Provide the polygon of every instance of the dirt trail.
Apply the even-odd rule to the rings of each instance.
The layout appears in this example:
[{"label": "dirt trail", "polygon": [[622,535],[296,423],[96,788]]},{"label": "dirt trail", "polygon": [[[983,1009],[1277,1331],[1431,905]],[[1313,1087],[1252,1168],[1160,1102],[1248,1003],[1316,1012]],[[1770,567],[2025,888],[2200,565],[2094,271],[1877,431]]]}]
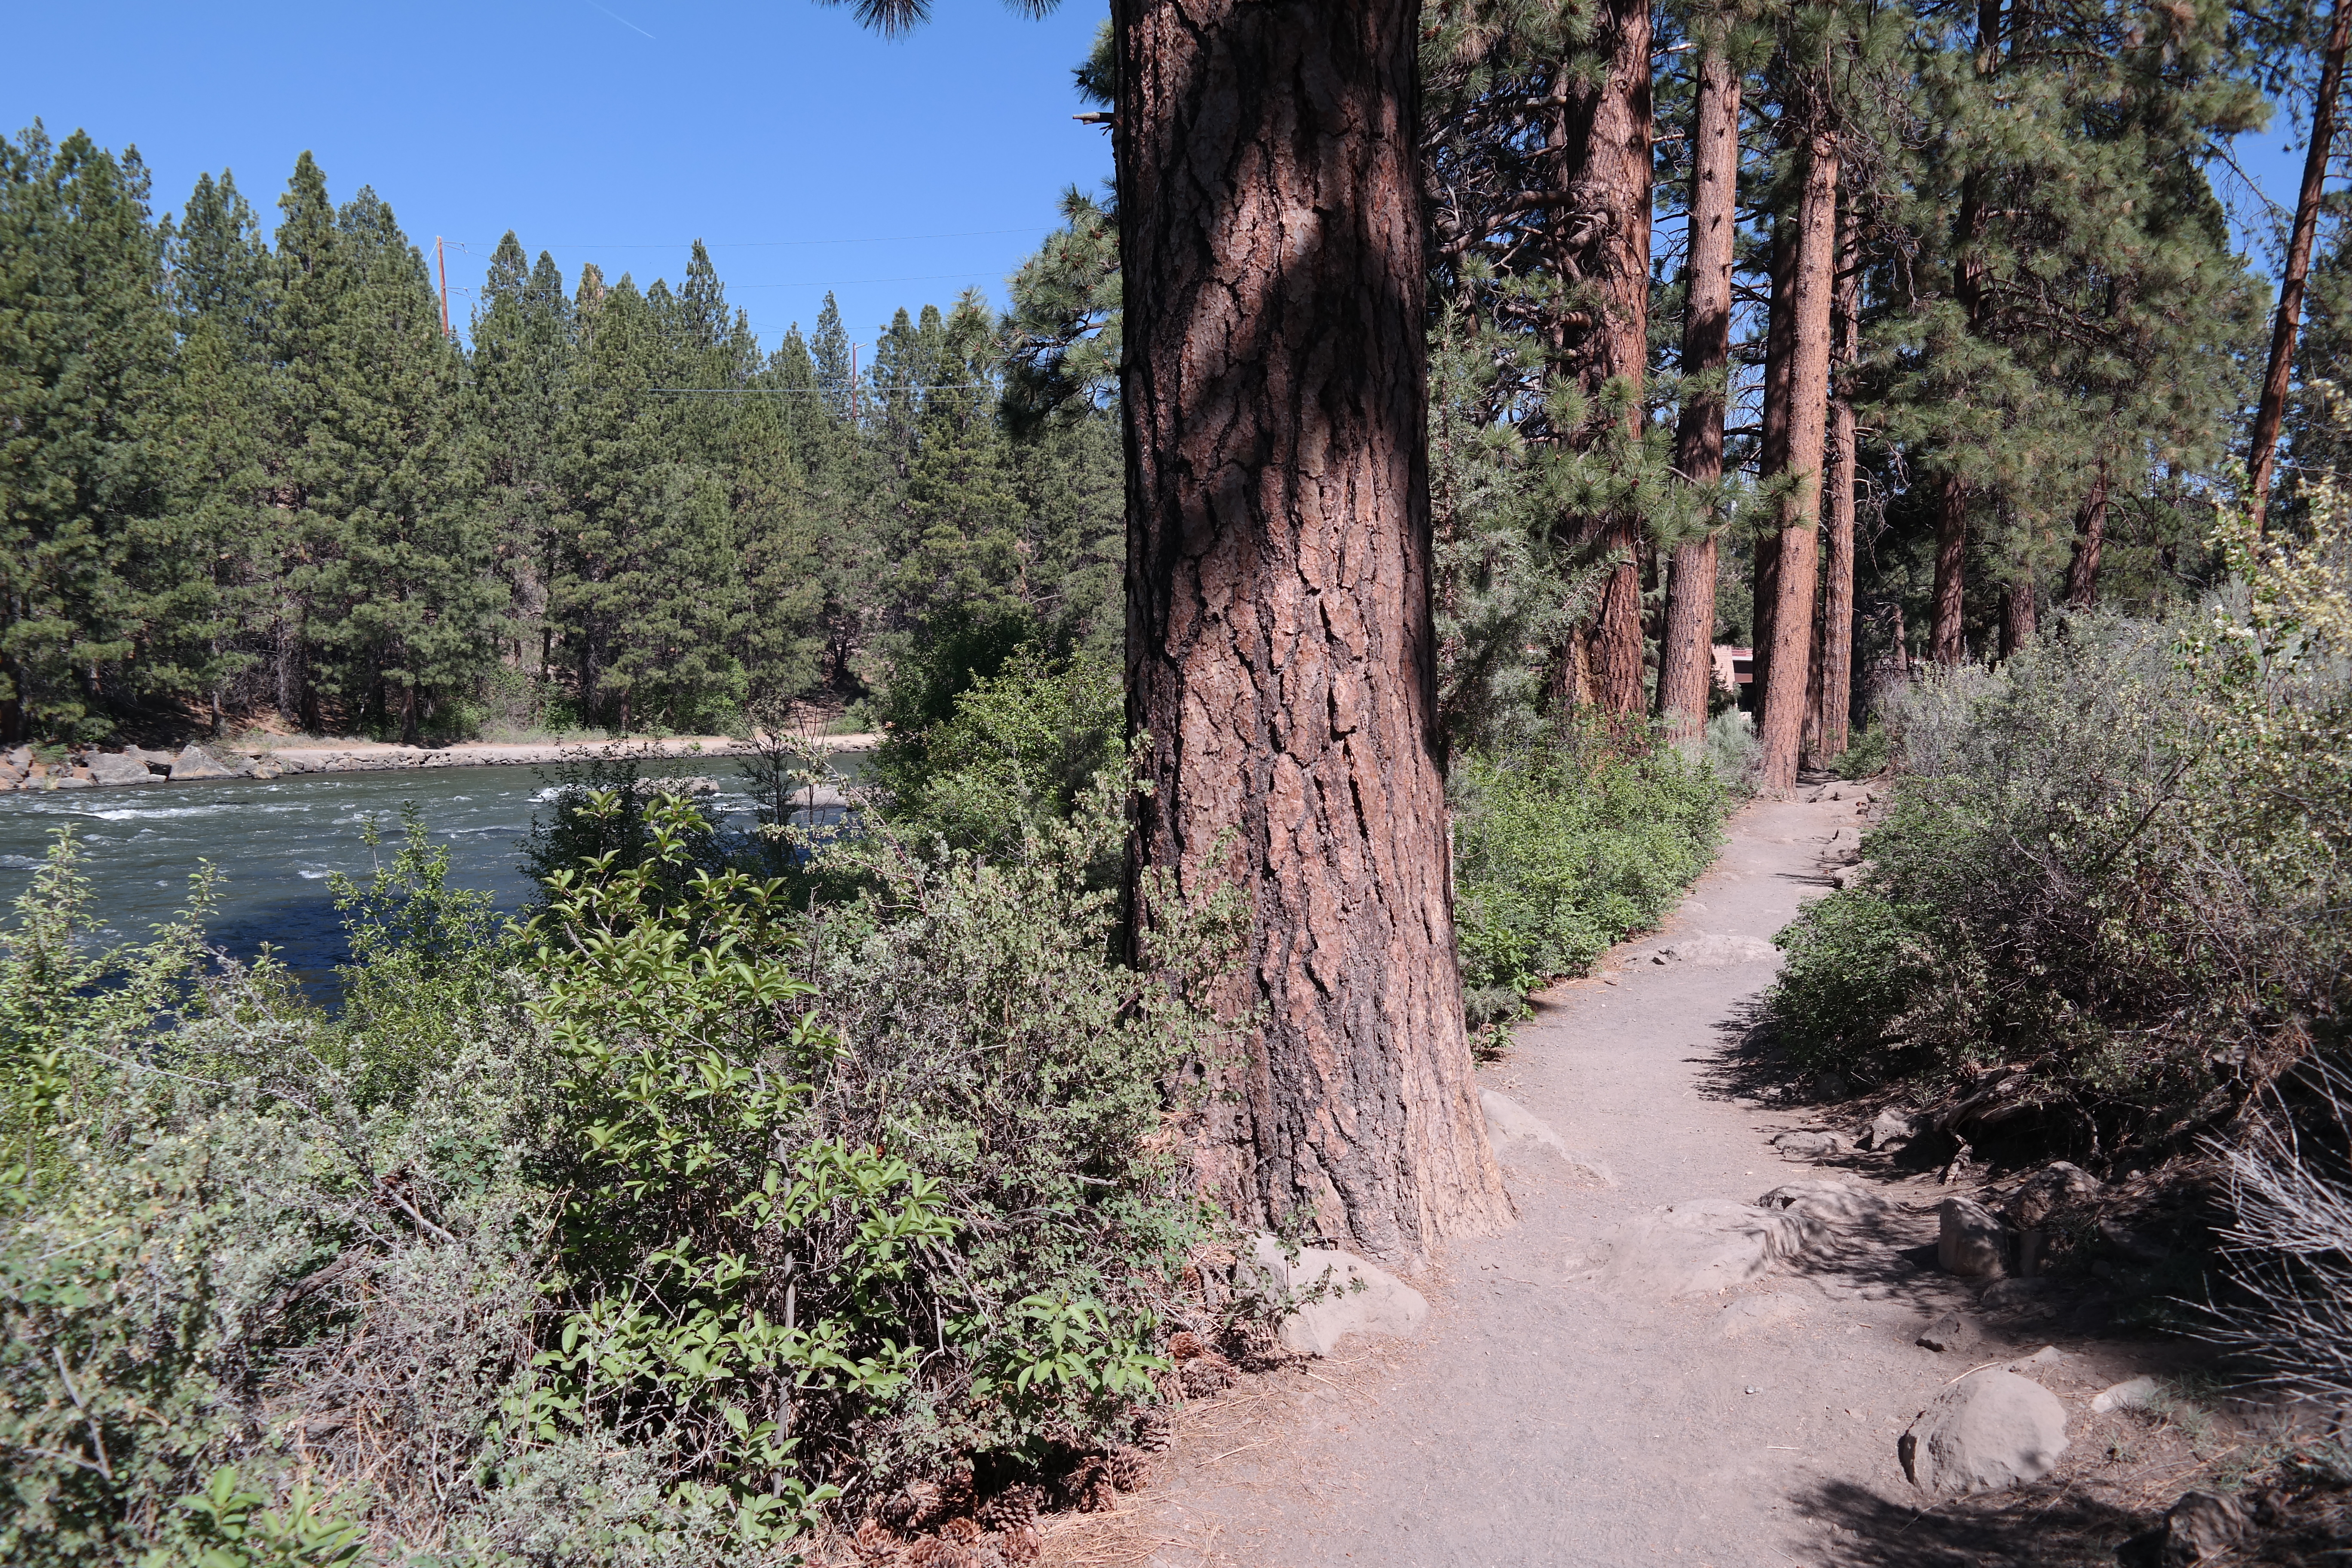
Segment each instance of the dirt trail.
[{"label": "dirt trail", "polygon": [[[1856,820],[1852,802],[1757,803],[1738,815],[1726,852],[1662,931],[1614,951],[1593,977],[1554,989],[1483,1081],[1539,1116],[1615,1178],[1603,1186],[1558,1163],[1511,1173],[1521,1221],[1507,1233],[1457,1247],[1419,1285],[1435,1310],[1416,1341],[1348,1342],[1338,1356],[1267,1373],[1183,1413],[1178,1448],[1150,1490],[1054,1543],[1060,1561],[1283,1568],[1331,1564],[1935,1563],[2023,1560],[1997,1518],[1973,1517],[1967,1529],[1992,1533],[1972,1549],[1918,1510],[1895,1458],[1896,1438],[1937,1388],[1979,1363],[2005,1364],[2053,1342],[2065,1353],[2029,1370],[2066,1402],[2076,1459],[2137,1465],[2129,1479],[2149,1497],[2176,1482],[2086,1408],[2099,1387],[2165,1363],[2161,1346],[2092,1337],[2107,1314],[2099,1301],[2038,1302],[2028,1321],[1990,1317],[1977,1346],[1940,1355],[1913,1342],[1929,1321],[1949,1309],[1977,1310],[1980,1285],[1933,1270],[1934,1220],[1934,1175],[1906,1177],[1865,1157],[1841,1170],[1781,1159],[1768,1140],[1812,1118],[1745,1099],[1728,1050],[1779,955],[1712,965],[1651,962],[1661,947],[1701,933],[1767,940],[1829,885],[1820,861],[1827,837]],[[1665,1298],[1594,1270],[1618,1227],[1666,1204],[1703,1197],[1750,1202],[1782,1183],[1829,1175],[1872,1182],[1927,1211],[1901,1220],[1891,1245],[1843,1267],[1754,1281],[1726,1295]],[[2042,1535],[2080,1526],[2086,1546],[2111,1523],[2082,1490],[2059,1513],[2017,1525]]]}]

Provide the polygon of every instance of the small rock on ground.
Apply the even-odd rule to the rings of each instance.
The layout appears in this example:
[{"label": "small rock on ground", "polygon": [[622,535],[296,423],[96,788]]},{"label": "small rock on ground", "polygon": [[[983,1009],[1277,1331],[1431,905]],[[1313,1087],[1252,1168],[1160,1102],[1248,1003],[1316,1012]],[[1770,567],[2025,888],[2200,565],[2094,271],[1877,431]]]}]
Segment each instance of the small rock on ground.
[{"label": "small rock on ground", "polygon": [[1948,1197],[1939,1205],[1938,1265],[1945,1272],[1968,1277],[1998,1276],[2005,1272],[2005,1245],[2003,1228],[2000,1219],[1981,1205],[1967,1198]]},{"label": "small rock on ground", "polygon": [[1658,964],[1676,963],[1705,967],[1725,967],[1775,959],[1779,951],[1769,942],[1748,936],[1702,933],[1678,941],[1658,950],[1652,962]]},{"label": "small rock on ground", "polygon": [[1556,1162],[1600,1185],[1613,1185],[1613,1177],[1604,1163],[1571,1151],[1557,1131],[1521,1105],[1491,1089],[1481,1089],[1480,1097],[1490,1139],[1497,1156],[1508,1163],[1528,1161],[1538,1163]]},{"label": "small rock on ground", "polygon": [[2038,1479],[2050,1472],[2067,1446],[2065,1411],[2056,1396],[2032,1380],[2001,1370],[1974,1373],[1937,1394],[1898,1442],[1898,1455],[1907,1477],[1923,1491],[1939,1498],[1963,1496]]},{"label": "small rock on ground", "polygon": [[1277,1237],[1260,1234],[1245,1266],[1269,1295],[1312,1296],[1282,1319],[1277,1336],[1287,1350],[1320,1357],[1329,1355],[1340,1340],[1351,1333],[1410,1336],[1429,1317],[1429,1303],[1418,1290],[1374,1265],[1336,1248],[1301,1247],[1296,1262],[1288,1260]]},{"label": "small rock on ground", "polygon": [[2152,1407],[2160,1391],[2160,1384],[2153,1376],[2138,1376],[2109,1386],[2093,1398],[2090,1408],[2095,1413],[2105,1413],[2116,1410],[2144,1410]]}]

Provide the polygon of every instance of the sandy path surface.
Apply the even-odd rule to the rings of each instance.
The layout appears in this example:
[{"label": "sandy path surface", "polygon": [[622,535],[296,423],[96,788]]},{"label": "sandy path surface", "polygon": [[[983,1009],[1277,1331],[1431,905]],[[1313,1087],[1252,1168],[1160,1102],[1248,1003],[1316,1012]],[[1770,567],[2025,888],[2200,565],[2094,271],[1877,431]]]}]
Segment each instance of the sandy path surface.
[{"label": "sandy path surface", "polygon": [[[2037,1304],[2026,1321],[1988,1320],[1976,1347],[1941,1355],[1913,1342],[1947,1309],[1975,1309],[1982,1284],[1934,1271],[1935,1174],[1906,1175],[1866,1156],[1841,1171],[1781,1159],[1768,1140],[1811,1123],[1805,1108],[1746,1100],[1730,1047],[1779,955],[1712,965],[1651,962],[1660,947],[1702,933],[1767,940],[1829,886],[1820,862],[1827,836],[1856,819],[1851,802],[1757,803],[1739,813],[1723,857],[1660,932],[1613,952],[1593,977],[1554,989],[1483,1081],[1544,1118],[1573,1149],[1614,1173],[1605,1186],[1556,1161],[1510,1169],[1520,1222],[1505,1234],[1461,1245],[1420,1280],[1435,1311],[1413,1342],[1349,1340],[1333,1358],[1274,1371],[1183,1412],[1178,1448],[1119,1518],[1078,1531],[1048,1555],[1070,1562],[1299,1568],[1328,1564],[1450,1565],[1993,1562],[1916,1522],[1919,1503],[1895,1460],[1896,1438],[1936,1390],[1977,1364],[2005,1364],[2053,1342],[2065,1352],[2029,1370],[2064,1400],[2082,1449],[2092,1393],[2162,1360],[2158,1347],[2089,1337],[2106,1319],[2100,1303]],[[1726,1294],[1667,1298],[1595,1271],[1618,1227],[1664,1205],[1698,1197],[1750,1202],[1783,1183],[1824,1176],[1868,1182],[1926,1212],[1901,1215],[1871,1249],[1828,1268],[1756,1280]]]}]

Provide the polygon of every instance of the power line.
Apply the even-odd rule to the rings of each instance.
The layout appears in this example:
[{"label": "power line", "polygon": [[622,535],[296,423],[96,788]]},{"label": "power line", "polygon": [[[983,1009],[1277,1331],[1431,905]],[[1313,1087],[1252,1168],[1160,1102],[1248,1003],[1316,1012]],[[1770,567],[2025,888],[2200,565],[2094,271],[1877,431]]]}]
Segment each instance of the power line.
[{"label": "power line", "polygon": [[[959,231],[908,236],[852,237],[782,241],[734,242],[704,242],[706,248],[767,248],[852,244],[899,243],[948,238],[991,237],[1040,232],[1034,225],[1016,227],[978,231]],[[690,242],[548,242],[537,248],[606,249],[690,249]],[[449,243],[462,247],[474,243],[453,240]]]}]

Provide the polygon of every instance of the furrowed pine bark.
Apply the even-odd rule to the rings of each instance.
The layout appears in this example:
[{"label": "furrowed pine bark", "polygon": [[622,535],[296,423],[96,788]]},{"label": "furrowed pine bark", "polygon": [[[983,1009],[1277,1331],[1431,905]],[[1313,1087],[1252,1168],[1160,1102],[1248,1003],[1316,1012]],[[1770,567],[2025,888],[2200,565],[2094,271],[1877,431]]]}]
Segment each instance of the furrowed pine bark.
[{"label": "furrowed pine bark", "polygon": [[1848,749],[1852,702],[1854,616],[1855,487],[1858,466],[1855,415],[1844,380],[1858,357],[1860,284],[1856,216],[1850,206],[1840,221],[1832,298],[1833,343],[1822,509],[1822,606],[1812,668],[1815,672],[1807,750],[1818,763],[1826,763]]},{"label": "furrowed pine bark", "polygon": [[[1627,437],[1637,440],[1643,425],[1639,399],[1647,361],[1649,274],[1653,173],[1652,24],[1649,0],[1602,0],[1598,44],[1608,51],[1607,71],[1590,88],[1570,92],[1568,114],[1584,137],[1570,205],[1580,218],[1601,218],[1584,273],[1602,305],[1588,390],[1617,379],[1629,386],[1634,401],[1622,418]],[[1646,702],[1639,559],[1640,520],[1621,512],[1600,521],[1600,548],[1618,563],[1606,583],[1590,639],[1597,705],[1610,714],[1639,714]]]},{"label": "furrowed pine bark", "polygon": [[2087,610],[2095,604],[2109,500],[2107,466],[2103,458],[2095,470],[2093,485],[2077,512],[2075,536],[2067,575],[2066,604],[2074,610]]},{"label": "furrowed pine bark", "polygon": [[[1690,269],[1681,360],[1684,375],[1707,384],[1685,403],[1676,427],[1676,469],[1684,483],[1701,489],[1720,483],[1723,462],[1726,393],[1718,384],[1728,364],[1735,243],[1740,79],[1718,39],[1705,44],[1699,65],[1693,138],[1693,181],[1687,246]],[[1718,551],[1713,520],[1702,532],[1675,547],[1668,566],[1656,708],[1671,740],[1692,741],[1706,728],[1712,682]]]},{"label": "furrowed pine bark", "polygon": [[1835,135],[1819,129],[1809,137],[1797,223],[1790,353],[1786,472],[1795,482],[1781,499],[1770,660],[1776,677],[1763,697],[1758,783],[1768,793],[1786,793],[1796,784],[1808,695],[1806,678],[1813,625],[1823,464],[1830,385],[1832,307],[1837,257],[1836,198],[1841,153]]},{"label": "furrowed pine bark", "polygon": [[1968,525],[1969,493],[1966,482],[1957,473],[1945,474],[1938,498],[1937,527],[1929,657],[1941,665],[1960,663],[1966,657],[1964,636],[1964,567],[1969,534]]},{"label": "furrowed pine bark", "polygon": [[[1772,234],[1759,456],[1759,473],[1768,478],[1787,468],[1798,249],[1792,222],[1776,215]],[[1774,622],[1777,612],[1780,542],[1777,527],[1756,529],[1754,549],[1750,700],[1759,723],[1770,685]]]},{"label": "furrowed pine bark", "polygon": [[1228,884],[1248,901],[1247,932],[1228,1001],[1255,1013],[1202,1150],[1203,1179],[1245,1219],[1264,1223],[1306,1212],[1326,1236],[1412,1267],[1442,1237],[1492,1228],[1510,1214],[1476,1100],[1456,970],[1435,681],[1426,466],[1423,228],[1416,158],[1415,6],[1406,0],[1321,6],[1298,0],[1119,0],[1115,15],[1120,94],[1115,133],[1128,341],[1122,384],[1128,463],[1129,720],[1149,741],[1133,860],[1139,900],[1162,871],[1188,896]]},{"label": "furrowed pine bark", "polygon": [[2257,533],[2263,529],[2286,398],[2288,394],[2317,218],[2341,92],[2347,43],[2352,43],[2352,0],[2336,0],[2326,41],[2305,167],[2290,237],[2266,373],[2252,427],[2249,464],[2249,511]]},{"label": "furrowed pine bark", "polygon": [[2012,657],[2032,642],[2038,629],[2038,605],[2036,585],[2030,576],[2006,585],[2001,597],[2000,657],[2004,659]]}]

